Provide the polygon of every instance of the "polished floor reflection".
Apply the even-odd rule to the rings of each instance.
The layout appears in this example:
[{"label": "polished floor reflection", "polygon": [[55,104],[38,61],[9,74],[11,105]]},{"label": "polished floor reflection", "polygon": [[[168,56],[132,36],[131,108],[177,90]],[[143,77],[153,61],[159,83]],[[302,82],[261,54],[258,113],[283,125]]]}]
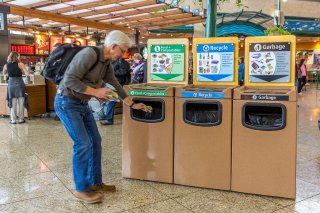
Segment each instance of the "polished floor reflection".
[{"label": "polished floor reflection", "polygon": [[320,134],[317,121],[320,115],[320,90],[308,88],[304,95],[299,97],[298,147],[297,176],[297,200],[293,200],[205,189],[125,179],[121,177],[121,115],[117,115],[113,126],[99,126],[103,141],[103,174],[104,182],[116,184],[118,191],[111,193],[104,193],[104,203],[93,205],[88,205],[78,201],[71,193],[73,189],[71,167],[71,154],[72,142],[60,122],[52,119],[36,118],[29,120],[24,124],[11,125],[8,118],[0,118],[0,212],[117,212],[133,213],[144,212],[171,212],[178,213],[197,212],[201,213],[208,212],[298,212],[303,213],[320,212]]}]

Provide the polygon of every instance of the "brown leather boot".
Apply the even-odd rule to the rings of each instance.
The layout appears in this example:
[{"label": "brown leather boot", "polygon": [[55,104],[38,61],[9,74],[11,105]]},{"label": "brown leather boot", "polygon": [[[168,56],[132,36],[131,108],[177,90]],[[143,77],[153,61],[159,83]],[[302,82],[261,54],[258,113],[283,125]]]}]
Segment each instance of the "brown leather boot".
[{"label": "brown leather boot", "polygon": [[102,195],[98,193],[94,192],[77,192],[75,191],[74,193],[75,197],[79,199],[79,200],[89,204],[99,203],[102,202]]},{"label": "brown leather boot", "polygon": [[109,191],[113,192],[111,191],[116,191],[116,189],[115,185],[107,185],[103,183],[101,184],[95,185],[90,187],[90,190],[93,191]]}]

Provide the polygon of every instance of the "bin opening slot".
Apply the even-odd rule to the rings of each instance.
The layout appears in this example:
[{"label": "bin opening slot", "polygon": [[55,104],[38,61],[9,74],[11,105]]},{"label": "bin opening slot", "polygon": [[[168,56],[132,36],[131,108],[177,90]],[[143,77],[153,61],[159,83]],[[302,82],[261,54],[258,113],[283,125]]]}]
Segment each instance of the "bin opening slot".
[{"label": "bin opening slot", "polygon": [[199,126],[212,126],[219,125],[221,122],[221,105],[219,102],[199,101],[186,101],[184,104],[184,121],[189,124]]},{"label": "bin opening slot", "polygon": [[131,118],[138,121],[145,122],[151,122],[149,123],[155,122],[159,122],[163,120],[164,120],[165,114],[165,105],[163,100],[159,99],[146,99],[140,98],[142,99],[133,99],[134,102],[139,103],[143,103],[148,106],[150,106],[152,107],[152,111],[150,112],[145,112],[141,110],[131,109]]},{"label": "bin opening slot", "polygon": [[283,129],[285,126],[286,120],[285,122],[286,116],[286,114],[284,105],[250,105],[248,104],[243,107],[242,119],[243,125],[249,128],[260,130],[274,130]]}]

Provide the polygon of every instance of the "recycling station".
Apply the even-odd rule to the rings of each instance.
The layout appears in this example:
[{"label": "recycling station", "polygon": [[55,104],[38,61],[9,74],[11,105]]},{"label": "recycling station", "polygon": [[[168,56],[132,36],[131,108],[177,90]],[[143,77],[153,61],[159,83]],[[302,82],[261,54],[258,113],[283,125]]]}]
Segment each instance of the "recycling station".
[{"label": "recycling station", "polygon": [[122,171],[123,177],[191,186],[289,198],[295,199],[296,191],[297,107],[297,92],[295,86],[295,36],[270,36],[266,37],[247,37],[245,45],[245,69],[244,86],[238,87],[238,37],[220,38],[196,38],[193,42],[193,84],[187,85],[188,43],[187,39],[151,39],[148,43],[148,83],[143,84],[127,85],[125,89],[135,102],[143,103],[151,107],[152,111],[144,112],[124,106],[123,127],[123,138]]}]

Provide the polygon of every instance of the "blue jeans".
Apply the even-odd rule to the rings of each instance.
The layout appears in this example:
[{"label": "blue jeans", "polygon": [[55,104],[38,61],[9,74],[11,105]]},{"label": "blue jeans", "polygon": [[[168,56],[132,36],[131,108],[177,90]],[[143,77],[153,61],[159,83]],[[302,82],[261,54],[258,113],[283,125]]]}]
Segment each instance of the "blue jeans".
[{"label": "blue jeans", "polygon": [[88,104],[82,104],[79,100],[73,99],[67,96],[57,93],[54,104],[55,110],[61,121],[72,139],[74,143],[73,146],[72,163],[73,175],[75,186],[75,190],[79,192],[86,192],[90,191],[90,186],[102,183],[101,160],[101,138],[94,118]]},{"label": "blue jeans", "polygon": [[110,102],[105,102],[103,106],[103,111],[104,116],[100,117],[100,120],[107,120],[109,122],[113,122],[114,114],[114,109],[116,102],[114,101],[108,101]]}]

